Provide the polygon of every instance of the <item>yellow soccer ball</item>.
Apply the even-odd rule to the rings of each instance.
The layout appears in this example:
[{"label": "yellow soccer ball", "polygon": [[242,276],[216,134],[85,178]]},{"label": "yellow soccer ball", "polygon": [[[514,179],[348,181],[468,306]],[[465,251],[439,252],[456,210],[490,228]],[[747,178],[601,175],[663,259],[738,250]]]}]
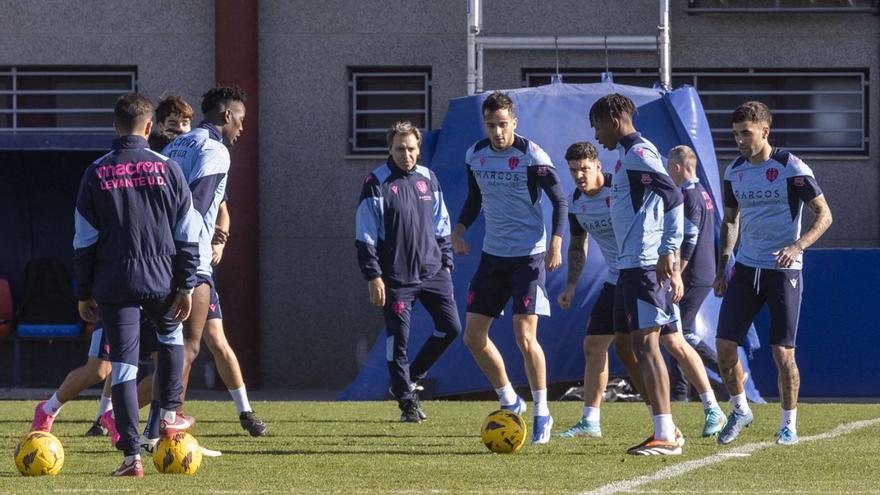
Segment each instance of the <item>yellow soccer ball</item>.
[{"label": "yellow soccer ball", "polygon": [[526,424],[521,415],[509,410],[496,410],[488,415],[482,424],[481,435],[482,441],[489,450],[496,453],[515,453],[519,451],[525,442],[526,438],[527,430]]},{"label": "yellow soccer ball", "polygon": [[196,439],[187,433],[180,433],[169,439],[161,439],[155,449],[153,457],[154,464],[159,473],[172,474],[183,474],[192,475],[196,473],[202,461],[202,454],[201,449]]},{"label": "yellow soccer ball", "polygon": [[23,476],[57,475],[61,470],[64,463],[64,451],[61,443],[53,434],[43,431],[34,431],[28,433],[19,443],[15,450],[14,458],[17,469]]}]

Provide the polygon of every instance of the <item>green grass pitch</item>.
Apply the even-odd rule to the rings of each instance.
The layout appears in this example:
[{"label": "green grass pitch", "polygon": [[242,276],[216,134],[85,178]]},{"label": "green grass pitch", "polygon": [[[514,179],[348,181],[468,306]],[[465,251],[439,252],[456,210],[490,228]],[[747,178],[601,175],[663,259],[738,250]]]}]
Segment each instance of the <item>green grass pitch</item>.
[{"label": "green grass pitch", "polygon": [[[674,404],[673,414],[687,441],[681,457],[639,458],[624,455],[625,449],[648,436],[651,425],[644,405],[612,403],[602,407],[603,439],[554,439],[546,446],[526,445],[518,455],[492,455],[479,441],[481,419],[497,405],[489,402],[423,402],[430,419],[423,424],[400,424],[396,405],[390,402],[352,403],[314,402],[257,402],[254,409],[269,423],[270,437],[251,439],[239,426],[232,402],[192,401],[186,409],[199,420],[194,435],[205,447],[223,451],[221,458],[205,458],[198,473],[193,477],[158,474],[149,459],[145,459],[145,479],[113,479],[107,475],[121,463],[121,454],[111,449],[106,438],[83,438],[93,418],[96,403],[91,400],[67,404],[53,430],[65,446],[65,466],[57,477],[23,478],[15,470],[12,450],[28,428],[35,402],[0,401],[0,426],[7,457],[0,464],[0,493],[194,493],[241,494],[255,493],[350,494],[570,494],[586,492],[617,481],[653,474],[668,466],[705,457],[746,444],[771,440],[779,422],[778,405],[754,406],[756,420],[731,447],[720,448],[713,439],[701,439],[702,411],[699,404]],[[637,493],[687,493],[776,494],[813,493],[880,494],[880,469],[875,465],[880,444],[880,425],[876,424],[835,438],[788,447],[772,446],[745,457],[735,457],[673,478],[642,484],[633,490]],[[803,437],[828,432],[841,424],[880,417],[880,404],[803,404],[799,409],[799,434]],[[558,433],[578,420],[581,403],[550,403]]]}]

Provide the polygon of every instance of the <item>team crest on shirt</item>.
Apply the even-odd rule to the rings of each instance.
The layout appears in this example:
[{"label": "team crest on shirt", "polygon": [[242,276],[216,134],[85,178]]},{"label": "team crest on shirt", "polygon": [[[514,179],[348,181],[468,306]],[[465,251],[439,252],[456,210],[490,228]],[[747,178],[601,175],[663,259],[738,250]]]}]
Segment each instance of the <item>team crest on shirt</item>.
[{"label": "team crest on shirt", "polygon": [[772,167],[767,169],[766,173],[766,177],[768,181],[773,182],[778,178],[779,173],[778,169]]},{"label": "team crest on shirt", "polygon": [[416,185],[419,192],[423,194],[427,193],[427,188],[428,190],[427,183],[421,180],[416,182]]},{"label": "team crest on shirt", "polygon": [[398,192],[398,186],[395,184],[393,184],[390,189],[395,194],[399,193]]},{"label": "team crest on shirt", "polygon": [[641,177],[641,183],[646,186],[651,184],[652,182],[652,178],[650,174],[642,174]]},{"label": "team crest on shirt", "polygon": [[793,181],[794,185],[798,187],[803,187],[805,184],[805,178],[803,177],[795,177]]},{"label": "team crest on shirt", "polygon": [[514,170],[518,165],[520,161],[519,158],[515,157],[511,157],[508,161],[508,166],[510,170]]},{"label": "team crest on shirt", "polygon": [[621,167],[621,165],[622,165],[620,160],[618,160],[615,164],[614,168],[614,172],[617,173]]},{"label": "team crest on shirt", "polygon": [[479,160],[480,165],[481,167],[485,165],[485,158],[481,157]]},{"label": "team crest on shirt", "polygon": [[644,158],[645,154],[645,152],[643,148],[637,148],[633,151],[641,158]]}]

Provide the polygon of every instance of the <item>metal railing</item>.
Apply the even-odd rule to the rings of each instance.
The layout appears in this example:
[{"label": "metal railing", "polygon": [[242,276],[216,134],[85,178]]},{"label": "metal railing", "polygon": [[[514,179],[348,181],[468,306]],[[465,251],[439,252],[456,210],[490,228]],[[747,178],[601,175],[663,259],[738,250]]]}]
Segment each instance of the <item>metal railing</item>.
[{"label": "metal railing", "polygon": [[[11,67],[0,69],[0,133],[112,133],[113,97],[137,90],[136,70],[77,70],[73,69],[53,70]],[[106,95],[109,105],[97,106],[87,101],[79,103],[77,99]],[[28,123],[28,116],[54,116],[62,117],[50,119],[55,125],[46,125],[42,122]],[[90,116],[107,114],[106,125],[92,125],[94,118],[75,119],[77,115]]]},{"label": "metal railing", "polygon": [[[357,117],[365,115],[398,115],[401,119],[408,115],[420,115],[424,124],[421,128],[423,132],[430,129],[430,92],[431,84],[429,71],[392,71],[386,72],[364,71],[353,71],[350,78],[351,104],[351,125],[350,150],[355,153],[376,152],[384,153],[388,150],[384,143],[384,136],[389,127],[364,127],[359,125]],[[360,82],[380,78],[420,79],[421,88],[417,90],[405,89],[398,90],[394,89],[367,90],[359,89]],[[413,107],[371,108],[370,96],[422,96],[423,105]],[[371,134],[374,136],[381,135],[383,146],[373,146],[365,144],[366,136]],[[400,119],[384,119],[390,121]]]},{"label": "metal railing", "polygon": [[[869,141],[867,94],[868,81],[863,71],[830,71],[816,72],[786,70],[777,72],[735,71],[682,70],[671,73],[674,85],[688,84],[698,89],[708,120],[717,152],[732,153],[737,151],[730,136],[731,130],[727,123],[737,104],[750,99],[757,99],[769,104],[775,118],[772,131],[788,150],[795,151],[818,152],[840,154],[867,154]],[[657,75],[648,69],[638,72],[630,70],[612,70],[616,82],[649,87],[657,82]],[[563,82],[600,82],[601,70],[562,70]],[[555,72],[551,70],[524,70],[524,85],[533,86],[548,82]],[[741,88],[717,89],[716,81],[706,81],[719,78],[728,86],[737,79],[744,81]],[[801,117],[800,125],[782,124],[787,116]],[[822,90],[822,83],[834,80],[840,88]],[[771,81],[780,89],[759,89],[759,85]],[[795,86],[799,83],[806,89],[784,89],[790,83]],[[735,103],[731,105],[723,104],[722,98]]]}]

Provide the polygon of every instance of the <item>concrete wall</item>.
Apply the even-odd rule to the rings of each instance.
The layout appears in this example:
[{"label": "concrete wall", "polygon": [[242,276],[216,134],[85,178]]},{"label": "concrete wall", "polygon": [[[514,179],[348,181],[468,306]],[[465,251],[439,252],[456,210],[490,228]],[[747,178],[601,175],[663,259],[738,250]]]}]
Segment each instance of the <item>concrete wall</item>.
[{"label": "concrete wall", "polygon": [[154,100],[165,91],[183,95],[197,110],[201,95],[214,84],[214,55],[213,2],[209,0],[181,2],[166,0],[146,2],[124,1],[98,1],[70,2],[62,0],[0,0],[0,65],[105,66],[110,65],[137,66],[140,90]]},{"label": "concrete wall", "polygon": [[[363,175],[374,167],[381,158],[356,159],[347,155],[349,107],[348,66],[431,66],[433,78],[432,125],[440,127],[449,98],[465,94],[466,16],[464,2],[335,1],[332,5],[303,1],[288,2],[262,1],[261,10],[262,167],[261,172],[262,379],[265,386],[335,388],[348,384],[382,325],[380,313],[368,305],[366,288],[356,266],[352,237],[354,208]],[[672,10],[673,67],[687,68],[869,68],[872,79],[877,79],[880,38],[876,15],[684,15],[685,0],[676,0]],[[655,34],[659,14],[656,2],[640,0],[555,0],[550,10],[547,2],[486,0],[484,28],[488,34]],[[871,158],[833,159],[805,156],[823,185],[835,214],[835,223],[820,246],[877,246],[880,242],[878,152],[879,112],[870,112]],[[520,88],[523,68],[550,68],[556,64],[552,51],[486,51],[485,88]],[[605,53],[562,51],[559,60],[562,68],[604,68]],[[656,54],[611,52],[611,67],[656,68]],[[869,85],[871,103],[878,101],[878,84]],[[292,157],[287,147],[297,149]]]}]

